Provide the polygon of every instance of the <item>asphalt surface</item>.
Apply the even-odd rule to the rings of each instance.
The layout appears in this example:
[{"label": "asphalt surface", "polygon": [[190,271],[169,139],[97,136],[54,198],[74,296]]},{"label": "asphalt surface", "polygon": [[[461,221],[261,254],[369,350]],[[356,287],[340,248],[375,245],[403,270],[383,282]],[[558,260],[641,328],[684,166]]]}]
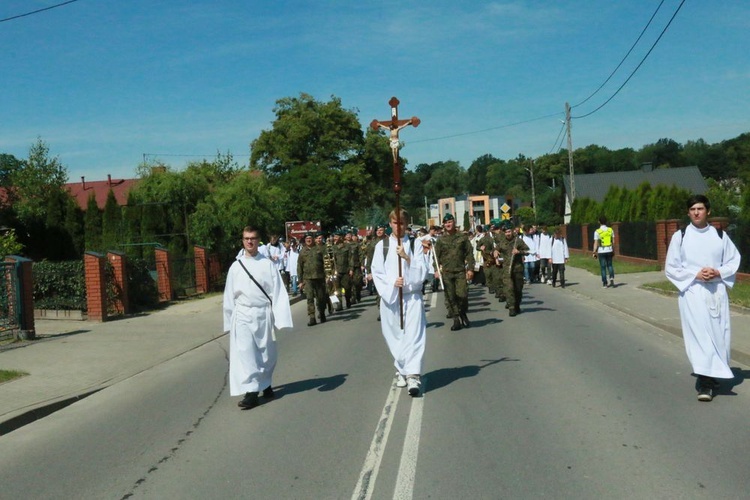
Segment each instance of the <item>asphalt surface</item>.
[{"label": "asphalt surface", "polygon": [[[0,369],[26,371],[26,376],[0,384],[0,436],[47,415],[102,389],[129,378],[214,340],[222,335],[221,294],[172,304],[160,311],[100,323],[96,322],[59,320],[36,320],[37,339],[4,346],[0,351]],[[682,335],[676,295],[666,295],[643,289],[641,284],[665,280],[662,272],[617,275],[615,288],[602,288],[600,278],[578,268],[569,267],[566,271],[566,291],[601,304],[603,312],[616,310],[677,336]],[[750,366],[750,310],[732,308],[732,360]],[[547,286],[533,283],[532,287]],[[304,324],[294,328],[307,328]],[[297,302],[300,296],[291,300]]]}]

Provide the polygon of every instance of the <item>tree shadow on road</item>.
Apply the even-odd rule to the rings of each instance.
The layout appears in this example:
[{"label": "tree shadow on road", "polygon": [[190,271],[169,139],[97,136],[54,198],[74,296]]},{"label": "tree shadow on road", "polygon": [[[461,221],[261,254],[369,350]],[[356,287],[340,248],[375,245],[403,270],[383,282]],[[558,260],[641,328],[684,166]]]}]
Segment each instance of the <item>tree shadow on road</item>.
[{"label": "tree shadow on road", "polygon": [[463,378],[467,378],[477,376],[482,369],[501,362],[516,361],[521,360],[505,357],[495,360],[480,360],[486,363],[482,365],[469,365],[460,367],[446,368],[442,368],[423,375],[426,380],[426,386],[428,391],[434,391],[447,386],[454,382]]},{"label": "tree shadow on road", "polygon": [[334,375],[334,376],[309,379],[284,384],[274,387],[274,390],[276,398],[317,389],[320,392],[325,392],[332,391],[341,386],[346,380],[347,374]]}]

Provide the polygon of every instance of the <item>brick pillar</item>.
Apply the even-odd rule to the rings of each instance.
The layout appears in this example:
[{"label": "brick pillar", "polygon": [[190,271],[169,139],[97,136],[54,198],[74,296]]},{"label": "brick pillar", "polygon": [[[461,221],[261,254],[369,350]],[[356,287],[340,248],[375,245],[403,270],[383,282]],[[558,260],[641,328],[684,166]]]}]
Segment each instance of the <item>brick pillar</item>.
[{"label": "brick pillar", "polygon": [[708,220],[709,223],[716,228],[719,229],[719,228],[725,231],[727,227],[729,224],[729,218],[725,217],[713,217]]},{"label": "brick pillar", "polygon": [[33,290],[33,277],[32,272],[33,260],[19,256],[13,255],[6,257],[5,261],[15,263],[15,270],[19,288],[19,305],[20,309],[16,315],[19,320],[19,328],[20,332],[17,336],[17,338],[28,340],[33,340],[35,336],[34,309]]},{"label": "brick pillar", "polygon": [[673,234],[679,230],[679,225],[680,221],[677,219],[672,219],[666,220],[657,221],[656,231],[657,259],[662,270],[663,270],[665,266],[667,250]]},{"label": "brick pillar", "polygon": [[581,224],[581,229],[582,249],[584,252],[588,252],[592,249],[589,245],[589,224]]},{"label": "brick pillar", "polygon": [[130,312],[128,290],[127,258],[124,253],[113,251],[107,252],[107,259],[114,271],[115,287],[118,293],[115,302],[114,307],[118,314],[127,314]]},{"label": "brick pillar", "polygon": [[155,256],[157,275],[157,280],[158,298],[159,302],[165,302],[173,300],[172,279],[172,268],[168,249],[156,247],[155,250]]},{"label": "brick pillar", "polygon": [[195,245],[194,248],[195,272],[195,276],[196,292],[200,294],[206,293],[210,290],[208,253],[206,248]]},{"label": "brick pillar", "polygon": [[620,243],[619,232],[620,222],[613,222],[610,227],[613,229],[614,241],[614,255],[621,255],[620,250]]},{"label": "brick pillar", "polygon": [[106,321],[106,280],[105,269],[106,259],[104,255],[89,251],[84,254],[84,266],[87,297],[87,312],[89,321],[97,321],[102,322]]},{"label": "brick pillar", "polygon": [[216,284],[220,282],[221,272],[221,266],[220,261],[218,255],[214,253],[209,256],[209,284],[212,286],[216,286]]}]

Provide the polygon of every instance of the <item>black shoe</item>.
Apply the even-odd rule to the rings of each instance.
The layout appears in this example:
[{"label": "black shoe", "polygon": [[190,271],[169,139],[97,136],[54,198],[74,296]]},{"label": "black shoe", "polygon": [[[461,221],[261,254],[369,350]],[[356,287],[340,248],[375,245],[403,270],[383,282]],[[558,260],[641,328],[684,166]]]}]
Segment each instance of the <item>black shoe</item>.
[{"label": "black shoe", "polygon": [[381,318],[379,314],[377,317],[377,321],[381,321]]},{"label": "black shoe", "polygon": [[708,402],[712,401],[714,395],[714,391],[718,384],[716,382],[713,378],[704,376],[698,376],[698,395],[697,397],[699,401]]},{"label": "black shoe", "polygon": [[454,322],[452,326],[450,328],[451,331],[457,331],[462,329],[461,320],[460,322],[459,318],[454,318]]},{"label": "black shoe", "polygon": [[238,406],[243,409],[251,409],[255,407],[259,406],[258,396],[258,392],[247,392],[244,398],[239,403],[238,401]]},{"label": "black shoe", "polygon": [[507,300],[505,296],[502,296],[498,297],[499,302],[502,303],[507,301],[505,300]]},{"label": "black shoe", "polygon": [[275,398],[275,394],[274,391],[271,386],[269,386],[262,392],[262,396],[267,399],[271,399]]},{"label": "black shoe", "polygon": [[509,316],[513,317],[517,315],[517,313],[515,309],[511,310],[510,309]]},{"label": "black shoe", "polygon": [[466,328],[470,327],[470,322],[465,312],[460,314],[460,319],[463,327],[467,327]]},{"label": "black shoe", "polygon": [[516,306],[515,308],[515,312],[516,314],[520,314],[521,312],[521,310],[519,306]]},{"label": "black shoe", "polygon": [[507,302],[506,301],[505,308],[507,309],[511,309],[511,307],[509,303]]},{"label": "black shoe", "polygon": [[317,324],[316,320],[314,316],[313,316],[309,319],[307,327],[308,326],[313,326]]},{"label": "black shoe", "polygon": [[454,318],[453,314],[449,312],[446,316],[447,319],[451,319]]}]

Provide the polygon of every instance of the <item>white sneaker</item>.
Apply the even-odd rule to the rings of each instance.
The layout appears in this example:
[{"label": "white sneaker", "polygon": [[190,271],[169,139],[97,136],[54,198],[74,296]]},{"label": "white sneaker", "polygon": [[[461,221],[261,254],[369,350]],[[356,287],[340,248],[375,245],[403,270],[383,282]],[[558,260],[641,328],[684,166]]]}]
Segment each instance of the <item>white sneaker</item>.
[{"label": "white sneaker", "polygon": [[408,391],[409,395],[415,397],[419,395],[421,391],[421,381],[419,375],[409,376],[407,380]]},{"label": "white sneaker", "polygon": [[552,285],[552,281],[550,278],[548,281],[547,279],[547,283],[548,285]]},{"label": "white sneaker", "polygon": [[407,381],[405,377],[401,374],[397,372],[395,376],[396,376],[396,386],[400,388],[402,388],[407,386]]}]

